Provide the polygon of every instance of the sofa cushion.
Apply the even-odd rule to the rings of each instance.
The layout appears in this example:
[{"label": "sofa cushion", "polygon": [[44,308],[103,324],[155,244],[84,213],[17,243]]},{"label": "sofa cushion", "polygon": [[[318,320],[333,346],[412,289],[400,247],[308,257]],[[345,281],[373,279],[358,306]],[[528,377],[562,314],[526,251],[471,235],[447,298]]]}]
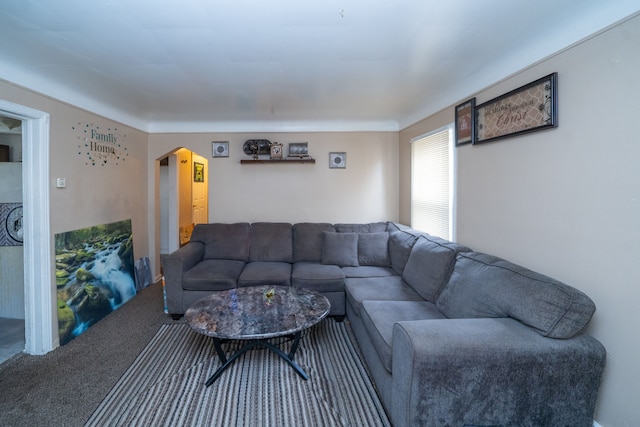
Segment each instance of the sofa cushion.
[{"label": "sofa cushion", "polygon": [[389,234],[389,250],[391,266],[396,273],[401,275],[410,255],[411,250],[417,239],[417,236],[416,236],[404,231],[394,231]]},{"label": "sofa cushion", "polygon": [[291,264],[283,262],[264,262],[259,261],[247,263],[239,277],[238,282],[238,287],[253,286],[271,285],[290,286],[291,282]]},{"label": "sofa cushion", "polygon": [[438,308],[449,318],[469,318],[486,317],[490,318],[511,317],[531,327],[543,336],[554,338],[569,338],[576,335],[585,329],[595,310],[595,305],[592,300],[580,291],[553,279],[494,256],[475,252],[458,253],[456,263],[449,282],[443,290],[436,303]]},{"label": "sofa cushion", "polygon": [[343,271],[346,277],[358,278],[375,277],[382,277],[397,276],[394,270],[389,267],[365,266],[360,266],[356,267],[342,267],[342,271]]},{"label": "sofa cushion", "polygon": [[345,279],[345,287],[346,297],[357,315],[360,316],[361,307],[363,302],[368,300],[391,301],[424,301],[414,290],[405,283],[400,276],[393,276],[389,277],[357,278],[349,278]]},{"label": "sofa cushion", "polygon": [[237,223],[231,224],[213,223],[211,224],[198,224],[195,226],[191,236],[191,241],[200,242],[204,244],[205,248],[203,259],[214,259],[248,261],[249,255],[249,223]]},{"label": "sofa cushion", "polygon": [[312,290],[323,293],[326,292],[344,292],[344,287],[345,275],[341,268],[336,265],[327,265],[319,263],[300,262],[293,264],[291,276],[293,286]]},{"label": "sofa cushion", "polygon": [[360,266],[378,266],[385,267],[390,266],[388,245],[389,235],[387,232],[374,232],[370,233],[358,233],[358,261]]},{"label": "sofa cushion", "polygon": [[249,261],[256,261],[293,262],[293,238],[292,225],[288,223],[263,223],[252,223],[250,229],[250,246]]},{"label": "sofa cushion", "polygon": [[327,223],[298,223],[293,225],[293,248],[294,262],[322,262],[323,231],[335,232],[334,225]]},{"label": "sofa cushion", "polygon": [[361,316],[364,325],[368,335],[377,353],[385,368],[388,372],[392,372],[392,345],[394,324],[401,321],[443,319],[447,319],[436,307],[433,303],[422,301],[375,301],[367,300],[362,303]]},{"label": "sofa cushion", "polygon": [[355,233],[339,233],[323,231],[322,258],[322,264],[331,264],[339,266],[358,266],[358,235]]},{"label": "sofa cushion", "polygon": [[193,267],[184,273],[182,279],[182,285],[183,289],[193,291],[215,291],[231,289],[236,287],[238,279],[245,265],[245,261],[205,259],[198,263]]},{"label": "sofa cushion", "polygon": [[378,222],[374,223],[356,224],[355,223],[349,224],[335,224],[335,231],[343,233],[347,232],[358,233],[364,233],[385,232],[387,228],[387,222]]},{"label": "sofa cushion", "polygon": [[446,283],[451,273],[455,261],[456,251],[439,243],[428,240],[424,237],[419,237],[412,249],[402,274],[403,279],[421,296],[428,301],[434,302],[441,289]]}]

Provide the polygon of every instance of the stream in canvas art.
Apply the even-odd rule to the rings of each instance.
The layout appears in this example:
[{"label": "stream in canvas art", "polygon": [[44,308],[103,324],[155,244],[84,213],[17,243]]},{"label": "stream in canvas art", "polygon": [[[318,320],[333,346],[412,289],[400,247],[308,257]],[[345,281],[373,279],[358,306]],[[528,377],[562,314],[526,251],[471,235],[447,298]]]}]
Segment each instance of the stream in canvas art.
[{"label": "stream in canvas art", "polygon": [[136,291],[134,276],[131,229],[130,220],[118,223],[108,224],[56,235],[56,276],[60,343],[64,344],[79,335],[96,322],[119,307],[135,295]]}]

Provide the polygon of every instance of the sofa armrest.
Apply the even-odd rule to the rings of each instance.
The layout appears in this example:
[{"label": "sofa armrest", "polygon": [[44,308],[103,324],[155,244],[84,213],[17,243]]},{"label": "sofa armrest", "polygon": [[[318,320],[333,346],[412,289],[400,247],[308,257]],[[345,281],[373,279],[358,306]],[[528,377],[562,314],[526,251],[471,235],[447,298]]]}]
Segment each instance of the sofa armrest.
[{"label": "sofa armrest", "polygon": [[190,242],[176,251],[164,257],[162,263],[165,282],[165,289],[167,301],[167,306],[169,314],[183,314],[182,305],[182,295],[183,291],[182,284],[182,277],[184,273],[203,259],[204,253],[204,244],[199,242]]},{"label": "sofa armrest", "polygon": [[591,425],[606,354],[603,346],[591,336],[581,335],[565,340],[542,337],[530,328],[511,318],[481,318],[408,321],[395,323],[393,333],[391,418],[395,426],[430,425]]}]

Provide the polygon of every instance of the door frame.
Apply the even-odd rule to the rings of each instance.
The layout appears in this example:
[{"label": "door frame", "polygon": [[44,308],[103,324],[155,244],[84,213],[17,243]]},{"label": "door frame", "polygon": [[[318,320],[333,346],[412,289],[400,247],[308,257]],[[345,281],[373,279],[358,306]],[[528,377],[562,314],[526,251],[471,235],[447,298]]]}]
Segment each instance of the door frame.
[{"label": "door frame", "polygon": [[30,354],[37,355],[45,354],[59,345],[57,330],[57,314],[55,310],[56,304],[52,258],[54,251],[50,228],[49,152],[50,132],[50,117],[47,113],[0,99],[0,113],[5,116],[22,120],[22,148],[23,164],[22,173],[23,187],[24,267],[25,317],[25,351]]}]

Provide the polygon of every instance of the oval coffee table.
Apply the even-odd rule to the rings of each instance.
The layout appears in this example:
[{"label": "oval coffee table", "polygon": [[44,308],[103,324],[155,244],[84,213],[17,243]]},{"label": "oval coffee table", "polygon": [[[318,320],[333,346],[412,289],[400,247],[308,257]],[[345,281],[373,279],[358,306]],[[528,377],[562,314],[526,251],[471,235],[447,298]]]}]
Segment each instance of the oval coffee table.
[{"label": "oval coffee table", "polygon": [[[207,387],[211,385],[233,361],[246,352],[257,346],[268,348],[287,362],[305,381],[309,377],[294,360],[295,353],[298,347],[302,331],[316,324],[328,315],[330,308],[329,300],[319,293],[294,287],[273,286],[241,287],[240,288],[216,292],[195,302],[185,313],[185,318],[192,329],[197,332],[212,337],[217,354],[223,364],[206,382]],[[221,346],[222,340],[240,340],[249,342],[235,353],[227,358]],[[269,341],[270,338],[293,335],[293,342],[288,354]]]}]

